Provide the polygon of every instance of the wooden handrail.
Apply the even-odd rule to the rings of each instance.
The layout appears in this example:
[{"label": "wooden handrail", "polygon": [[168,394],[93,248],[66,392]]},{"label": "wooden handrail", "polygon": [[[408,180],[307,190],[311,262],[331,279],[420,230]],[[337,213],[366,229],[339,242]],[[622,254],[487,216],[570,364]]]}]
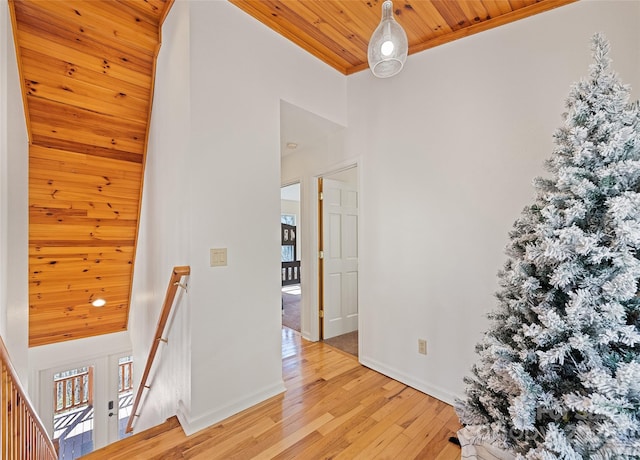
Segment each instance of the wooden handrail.
[{"label": "wooden handrail", "polygon": [[4,459],[21,459],[54,460],[58,458],[56,450],[33,406],[23,389],[16,372],[11,362],[9,354],[1,337],[0,339],[1,376],[0,381],[0,442],[1,446],[0,457]]},{"label": "wooden handrail", "polygon": [[180,285],[181,278],[190,274],[190,266],[177,266],[173,268],[172,275],[168,286],[155,334],[144,369],[140,384],[137,390],[132,409],[125,432],[129,433],[133,431],[133,423],[140,407],[143,392],[146,387],[152,365],[154,361],[160,342],[164,340],[162,336],[171,311],[177,289]]}]

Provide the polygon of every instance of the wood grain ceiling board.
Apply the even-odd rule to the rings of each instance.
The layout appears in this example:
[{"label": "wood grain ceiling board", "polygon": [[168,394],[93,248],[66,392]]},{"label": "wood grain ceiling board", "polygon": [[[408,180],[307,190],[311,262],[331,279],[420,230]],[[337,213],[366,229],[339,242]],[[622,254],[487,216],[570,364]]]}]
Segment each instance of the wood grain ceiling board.
[{"label": "wood grain ceiling board", "polygon": [[[344,74],[348,75],[367,68],[367,48],[370,37],[380,21],[382,0],[229,0],[234,5]],[[577,0],[395,0],[394,5],[395,18],[404,27],[409,43],[409,54],[414,53],[570,3]]]},{"label": "wood grain ceiling board", "polygon": [[[129,305],[156,59],[160,44],[160,28],[173,0],[10,0],[10,5],[30,143],[29,148],[29,345],[34,346],[121,331],[127,328]],[[108,304],[98,309],[90,304],[97,298],[105,298]]]}]

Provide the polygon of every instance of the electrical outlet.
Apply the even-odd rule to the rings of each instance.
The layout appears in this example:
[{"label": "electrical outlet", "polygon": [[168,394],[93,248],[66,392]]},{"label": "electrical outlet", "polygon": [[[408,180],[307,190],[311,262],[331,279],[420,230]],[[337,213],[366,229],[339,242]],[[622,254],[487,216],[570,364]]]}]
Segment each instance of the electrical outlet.
[{"label": "electrical outlet", "polygon": [[420,354],[427,355],[427,344],[426,340],[422,339],[418,339],[418,351]]}]

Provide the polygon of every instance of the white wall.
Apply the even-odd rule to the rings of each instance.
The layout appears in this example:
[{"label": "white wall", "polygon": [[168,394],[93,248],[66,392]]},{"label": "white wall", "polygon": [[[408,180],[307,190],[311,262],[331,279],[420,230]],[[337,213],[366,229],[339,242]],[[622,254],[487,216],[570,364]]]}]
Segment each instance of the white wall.
[{"label": "white wall", "polygon": [[[512,224],[533,197],[532,178],[544,173],[543,162],[551,154],[553,133],[559,126],[570,84],[587,74],[591,60],[590,39],[594,32],[603,31],[610,39],[614,64],[624,80],[635,85],[635,98],[640,94],[640,2],[583,2],[573,4],[411,56],[401,74],[388,80],[377,80],[367,71],[348,78],[349,125],[345,151],[362,158],[361,185],[360,292],[360,360],[364,364],[451,403],[463,390],[462,379],[476,359],[473,348],[486,328],[485,314],[495,305],[496,273],[506,259],[503,253]],[[418,355],[418,337],[428,340],[428,356]]]},{"label": "white wall", "polygon": [[[191,196],[193,224],[191,228],[192,305],[197,297],[202,300],[201,309],[192,308],[192,417],[197,427],[203,421],[220,419],[283,390],[281,362],[280,227],[280,173],[279,112],[281,99],[308,107],[331,118],[345,119],[346,113],[346,85],[345,78],[227,2],[193,2],[191,19],[192,33],[192,91],[198,90],[192,99]],[[229,266],[225,268],[208,268],[208,251],[209,247],[228,247]],[[239,215],[236,209],[244,209],[250,211]]]},{"label": "white wall", "polygon": [[[282,181],[301,180],[303,222],[310,236],[302,250],[303,260],[313,260],[316,241],[315,177],[355,162],[359,165],[361,207],[359,249],[360,362],[450,403],[463,392],[463,379],[476,359],[474,348],[486,326],[485,314],[495,306],[494,293],[497,289],[497,272],[506,259],[503,253],[512,224],[533,197],[532,178],[545,173],[543,162],[551,154],[553,133],[559,126],[570,84],[587,75],[591,61],[590,38],[597,30],[605,33],[611,42],[614,67],[625,81],[633,85],[635,99],[640,93],[640,2],[606,2],[586,0],[410,56],[402,73],[390,79],[377,79],[367,70],[348,77],[348,127],[303,151],[283,158]],[[302,330],[304,337],[316,339],[317,285],[315,267],[308,264],[302,273],[306,291],[303,300]],[[428,356],[417,354],[419,337],[428,340]]]},{"label": "white wall", "polygon": [[[138,337],[150,337],[166,282],[168,266],[183,264],[191,266],[187,302],[188,320],[178,345],[170,337],[168,349],[181,347],[190,357],[189,393],[181,396],[179,417],[188,434],[209,425],[284,390],[281,365],[280,234],[280,172],[279,121],[280,99],[288,100],[343,123],[346,118],[346,78],[270,30],[228,2],[217,1],[197,2],[177,1],[163,28],[164,42],[159,59],[138,252],[136,260],[135,294],[130,325],[136,358],[142,345]],[[167,399],[161,403],[150,396],[144,410],[154,414],[145,420],[146,427],[163,421],[162,416],[175,411]],[[209,248],[228,248],[228,266],[213,268],[209,266]],[[177,364],[163,364],[159,371],[169,374],[182,371]]]},{"label": "white wall", "polygon": [[28,386],[27,352],[28,342],[28,141],[13,38],[6,0],[0,0],[0,7],[0,88],[0,281],[0,332],[6,344],[17,372],[24,386]]},{"label": "white wall", "polygon": [[[157,322],[173,267],[189,264],[189,183],[187,173],[190,121],[190,23],[188,2],[176,1],[173,6],[162,29],[162,45],[156,67],[155,91],[147,156],[141,214],[129,324],[134,350],[134,383],[139,384],[152,342]],[[173,317],[167,328],[168,345],[160,345],[157,367],[153,369],[152,388],[144,400],[142,410],[134,428],[136,432],[157,424],[176,414],[177,400],[190,406],[190,385],[191,365],[189,321],[190,317],[190,296],[179,289]]]},{"label": "white wall", "polygon": [[2,39],[2,48],[0,54],[0,336],[6,337],[6,306],[7,300],[6,296],[7,282],[7,261],[6,253],[8,242],[7,228],[8,224],[7,199],[7,149],[7,106],[6,102],[7,90],[7,38],[10,30],[7,10],[8,6],[7,0],[0,0],[0,32]]}]

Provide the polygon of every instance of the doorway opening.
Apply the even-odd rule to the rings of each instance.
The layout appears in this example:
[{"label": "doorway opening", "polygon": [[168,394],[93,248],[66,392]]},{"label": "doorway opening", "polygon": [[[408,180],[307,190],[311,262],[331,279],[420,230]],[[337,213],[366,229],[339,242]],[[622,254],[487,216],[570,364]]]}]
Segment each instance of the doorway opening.
[{"label": "doorway opening", "polygon": [[281,266],[282,298],[282,325],[297,332],[301,332],[301,304],[302,298],[300,244],[301,235],[300,208],[300,182],[281,187]]},{"label": "doorway opening", "polygon": [[130,351],[97,358],[89,362],[79,362],[63,367],[41,371],[41,384],[47,390],[41,402],[47,407],[40,409],[52,423],[51,427],[52,437],[58,451],[60,460],[74,460],[90,453],[95,449],[132,435],[124,432],[132,408],[133,398],[133,361]]},{"label": "doorway opening", "polygon": [[358,357],[358,320],[359,316],[358,293],[358,210],[359,206],[357,165],[347,169],[318,178],[319,199],[318,204],[318,236],[319,254],[318,265],[320,338],[326,343]]},{"label": "doorway opening", "polygon": [[60,460],[74,460],[93,451],[93,430],[94,415],[93,406],[94,370],[93,366],[87,366],[67,370],[54,374],[54,431],[53,440],[58,449]]}]

